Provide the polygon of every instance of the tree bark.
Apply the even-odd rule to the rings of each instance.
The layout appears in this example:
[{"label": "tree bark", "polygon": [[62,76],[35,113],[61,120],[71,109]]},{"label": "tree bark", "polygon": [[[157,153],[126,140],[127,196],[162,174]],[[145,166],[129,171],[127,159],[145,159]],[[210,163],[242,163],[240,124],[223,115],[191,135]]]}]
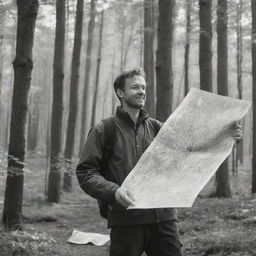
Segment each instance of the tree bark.
[{"label": "tree bark", "polygon": [[40,108],[39,103],[40,105],[40,96],[36,91],[30,98],[30,108],[28,120],[28,128],[27,139],[28,141],[27,146],[27,150],[33,151],[36,150],[37,145],[38,133],[39,124]]},{"label": "tree bark", "polygon": [[50,160],[50,169],[48,181],[48,192],[47,190],[48,201],[51,202],[59,203],[60,199],[61,173],[61,158],[60,156],[61,152],[62,134],[63,100],[64,61],[65,37],[65,0],[56,0],[56,19],[55,42],[54,58],[53,69],[53,100],[52,107],[51,130],[51,137]]},{"label": "tree bark", "polygon": [[8,166],[6,184],[3,217],[2,221],[6,230],[11,230],[22,229],[22,208],[24,169],[25,147],[25,140],[28,109],[29,93],[31,81],[31,74],[33,66],[32,57],[32,52],[33,46],[35,25],[38,9],[38,0],[17,0],[18,17],[17,32],[16,56],[13,63],[14,71],[14,83],[12,103],[11,123],[8,156]]},{"label": "tree bark", "polygon": [[120,73],[122,73],[123,72],[125,67],[124,66],[124,49],[125,33],[125,23],[123,22],[125,22],[124,20],[121,24],[121,44],[120,48],[121,46],[120,53]]},{"label": "tree bark", "polygon": [[[227,0],[218,0],[217,11],[217,84],[218,94],[228,96],[228,71],[227,67],[228,63],[227,48]],[[231,192],[230,188],[229,175],[228,159],[226,159],[221,165],[218,170],[216,174],[216,197],[231,197]]]},{"label": "tree bark", "polygon": [[255,0],[251,0],[252,20],[252,79],[253,107],[253,147],[252,166],[252,187],[251,191],[252,193],[256,193],[256,2]]},{"label": "tree bark", "polygon": [[95,124],[96,120],[96,112],[97,102],[97,98],[99,87],[100,69],[101,62],[102,40],[103,35],[104,19],[104,10],[102,10],[101,13],[101,20],[99,37],[99,41],[98,56],[97,63],[96,78],[95,89],[93,99],[93,104],[91,120],[91,124],[92,128]]},{"label": "tree bark", "polygon": [[173,30],[174,26],[175,0],[159,0],[159,9],[158,32],[157,40],[158,42],[158,48],[156,54],[156,70],[157,92],[156,117],[159,121],[164,121],[168,118],[172,111],[173,89],[173,82],[172,59]]},{"label": "tree bark", "polygon": [[145,106],[146,111],[148,112],[150,116],[154,117],[155,115],[155,92],[154,71],[154,1],[152,0],[144,0],[144,70],[146,75],[147,89],[147,98]]},{"label": "tree bark", "polygon": [[95,24],[96,8],[96,0],[91,0],[90,19],[88,27],[87,51],[86,54],[85,72],[84,85],[83,95],[82,104],[81,125],[80,148],[80,153],[82,150],[85,142],[86,122],[86,117],[87,111],[89,84],[91,72],[91,56],[92,50],[93,36]]},{"label": "tree bark", "polygon": [[[237,5],[237,15],[236,13],[237,19],[237,66],[237,78],[238,98],[241,99],[242,99],[243,95],[242,74],[243,50],[243,34],[241,20],[242,22],[242,0],[239,0],[236,5]],[[242,165],[243,163],[243,139],[237,146],[237,153],[235,157],[237,158],[235,162],[236,162],[236,170],[238,167],[238,159]]]},{"label": "tree bark", "polygon": [[212,92],[212,23],[211,4],[211,0],[199,0],[199,15],[200,27],[199,50],[199,60],[200,82],[200,88],[207,91]]},{"label": "tree bark", "polygon": [[82,39],[83,15],[84,4],[84,0],[77,0],[76,15],[75,30],[73,51],[71,69],[70,92],[69,109],[68,124],[66,136],[66,141],[64,155],[65,160],[67,164],[67,169],[64,173],[63,188],[67,191],[72,191],[72,169],[71,165],[73,152],[74,152],[75,135],[75,130],[77,117],[78,107],[78,90],[80,74],[80,62]]},{"label": "tree bark", "polygon": [[185,49],[184,60],[185,58],[184,65],[184,95],[185,97],[189,90],[189,62],[190,44],[191,25],[191,0],[186,0],[186,34]]}]

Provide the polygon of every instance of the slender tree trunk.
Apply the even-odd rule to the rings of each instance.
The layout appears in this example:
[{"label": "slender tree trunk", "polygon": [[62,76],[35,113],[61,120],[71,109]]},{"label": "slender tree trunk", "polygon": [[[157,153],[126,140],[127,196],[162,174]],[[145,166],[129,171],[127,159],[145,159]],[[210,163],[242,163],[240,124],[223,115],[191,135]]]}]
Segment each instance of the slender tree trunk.
[{"label": "slender tree trunk", "polygon": [[32,68],[33,68],[32,55],[35,25],[38,9],[38,0],[17,0],[18,17],[17,34],[16,56],[13,63],[14,71],[14,82],[12,104],[11,122],[9,148],[8,153],[8,167],[6,183],[3,217],[2,221],[6,230],[11,230],[22,229],[22,209],[24,169],[25,147],[25,140],[28,109],[29,94]]},{"label": "slender tree trunk", "polygon": [[73,152],[74,152],[75,135],[76,122],[77,118],[78,106],[78,90],[80,74],[80,62],[82,39],[83,16],[84,0],[77,0],[76,16],[75,31],[73,51],[71,70],[70,91],[69,109],[68,124],[66,136],[66,141],[64,155],[65,160],[67,164],[67,169],[64,173],[64,177],[63,186],[64,190],[68,191],[72,191],[72,169],[71,165]]},{"label": "slender tree trunk", "polygon": [[28,126],[27,141],[28,141],[27,145],[27,149],[31,151],[33,151],[36,149],[37,145],[38,134],[39,122],[40,109],[39,105],[40,101],[40,94],[39,96],[36,92],[33,96],[34,100],[33,101],[31,96],[30,100],[30,108],[28,122]]},{"label": "slender tree trunk", "polygon": [[56,0],[56,20],[55,47],[54,56],[53,71],[54,69],[53,78],[53,99],[52,108],[51,131],[51,139],[50,162],[50,169],[48,181],[48,193],[47,193],[49,202],[59,203],[60,199],[61,175],[61,155],[62,132],[63,104],[63,95],[64,65],[65,34],[65,0]]},{"label": "slender tree trunk", "polygon": [[[238,98],[241,99],[242,99],[243,94],[242,81],[242,74],[243,50],[243,34],[241,21],[242,19],[242,0],[239,0],[236,5],[237,5],[237,52],[237,80],[238,94]],[[236,159],[237,157],[236,163],[238,163],[238,159],[242,165],[243,161],[243,139],[237,146],[237,150]],[[238,169],[238,166],[236,166],[236,169]]]},{"label": "slender tree trunk", "polygon": [[3,117],[4,111],[3,113],[2,96],[3,80],[3,72],[4,58],[3,49],[4,31],[4,16],[5,14],[3,10],[3,5],[2,0],[0,2],[0,120],[2,124],[1,126],[0,124],[0,142],[4,141],[3,140],[3,133],[4,127],[2,119],[3,120],[4,120]]},{"label": "slender tree trunk", "polygon": [[158,32],[158,48],[156,54],[156,71],[157,93],[156,118],[161,121],[165,121],[172,112],[173,90],[173,82],[172,59],[172,52],[173,36],[175,4],[175,0],[159,0],[159,9]]},{"label": "slender tree trunk", "polygon": [[98,56],[97,63],[96,78],[95,89],[93,99],[93,103],[91,124],[92,128],[95,124],[96,120],[96,113],[97,99],[99,87],[100,69],[101,61],[102,55],[101,57],[102,45],[103,30],[104,24],[104,8],[101,12],[101,20],[99,37],[99,41]]},{"label": "slender tree trunk", "polygon": [[2,0],[0,2],[0,96],[1,98],[1,94],[3,83],[3,65],[4,61],[3,48],[4,30],[5,21],[4,23],[5,17],[5,12],[3,8],[3,4]]},{"label": "slender tree trunk", "polygon": [[144,14],[143,8],[145,0],[144,2],[141,2],[141,11],[140,16],[141,14],[140,19],[140,49],[139,53],[140,51],[139,60],[139,66],[142,67],[143,65],[143,58],[144,42],[144,35],[143,37],[144,33],[143,34],[144,27],[144,23],[143,25],[144,18],[143,14]]},{"label": "slender tree trunk", "polygon": [[252,73],[253,85],[252,83],[253,91],[253,147],[252,166],[252,193],[256,193],[256,2],[255,0],[251,0],[252,18]]},{"label": "slender tree trunk", "polygon": [[146,102],[145,107],[150,116],[154,117],[155,115],[155,93],[154,72],[154,14],[154,10],[153,5],[154,7],[154,1],[152,0],[144,0],[144,70],[146,75],[147,87],[147,98]]},{"label": "slender tree trunk", "polygon": [[87,107],[88,101],[89,84],[91,72],[91,56],[92,50],[93,36],[95,24],[96,8],[96,0],[91,0],[90,19],[88,27],[87,51],[86,53],[85,74],[84,87],[82,103],[81,127],[80,146],[80,153],[82,150],[85,142],[86,122]]},{"label": "slender tree trunk", "polygon": [[[227,67],[228,63],[227,48],[227,0],[218,0],[217,13],[217,84],[218,94],[228,96],[228,71]],[[230,188],[229,175],[228,159],[226,159],[221,165],[218,170],[216,174],[216,197],[231,197],[231,192]]]},{"label": "slender tree trunk", "polygon": [[184,65],[184,96],[185,94],[185,97],[189,90],[189,62],[190,44],[191,25],[191,0],[186,0],[186,34],[185,49],[184,60],[185,58]]},{"label": "slender tree trunk", "polygon": [[4,61],[3,48],[3,41],[4,37],[3,34],[0,34],[0,97],[1,95],[3,84],[3,65]]},{"label": "slender tree trunk", "polygon": [[130,31],[128,39],[126,45],[124,41],[124,47],[123,62],[123,69],[126,69],[126,67],[128,56],[129,50],[131,49],[131,45],[133,41],[134,36],[134,32],[135,26],[130,26]]},{"label": "slender tree trunk", "polygon": [[125,25],[124,23],[125,21],[122,22],[121,33],[121,44],[120,59],[120,72],[121,74],[124,70],[124,49],[125,33]]},{"label": "slender tree trunk", "polygon": [[199,13],[200,27],[199,50],[199,60],[200,82],[200,88],[207,91],[211,92],[212,90],[212,23],[211,4],[211,0],[199,0]]}]

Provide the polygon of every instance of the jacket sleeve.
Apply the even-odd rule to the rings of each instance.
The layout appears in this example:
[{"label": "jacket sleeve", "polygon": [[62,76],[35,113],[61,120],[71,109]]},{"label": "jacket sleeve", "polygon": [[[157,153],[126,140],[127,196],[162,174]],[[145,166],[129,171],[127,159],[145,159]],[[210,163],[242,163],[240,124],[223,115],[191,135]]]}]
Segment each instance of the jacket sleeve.
[{"label": "jacket sleeve", "polygon": [[79,163],[76,169],[76,173],[80,186],[84,191],[86,193],[91,196],[91,197],[109,202],[115,202],[115,192],[119,187],[116,183],[106,180],[100,173],[101,164],[102,158],[102,151],[104,144],[104,130],[103,123],[101,122],[89,132]]}]

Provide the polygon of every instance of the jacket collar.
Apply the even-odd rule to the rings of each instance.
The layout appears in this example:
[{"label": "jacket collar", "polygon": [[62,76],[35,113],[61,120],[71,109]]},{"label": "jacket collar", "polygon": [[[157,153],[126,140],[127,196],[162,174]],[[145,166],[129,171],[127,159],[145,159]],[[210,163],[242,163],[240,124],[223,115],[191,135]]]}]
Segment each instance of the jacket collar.
[{"label": "jacket collar", "polygon": [[[126,121],[134,126],[135,125],[133,121],[127,112],[124,111],[121,107],[122,106],[118,106],[116,111],[116,115],[120,118],[126,120]],[[149,118],[149,116],[147,112],[143,109],[141,109],[139,114],[139,118],[136,125],[137,126],[143,122],[147,119]]]}]

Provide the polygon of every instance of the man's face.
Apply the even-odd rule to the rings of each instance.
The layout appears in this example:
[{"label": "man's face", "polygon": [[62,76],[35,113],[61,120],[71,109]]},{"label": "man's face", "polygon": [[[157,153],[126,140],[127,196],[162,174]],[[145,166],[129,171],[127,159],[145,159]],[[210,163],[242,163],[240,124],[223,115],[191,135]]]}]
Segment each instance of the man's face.
[{"label": "man's face", "polygon": [[124,104],[132,108],[140,109],[144,107],[146,99],[146,84],[145,79],[141,76],[135,75],[135,76],[128,78],[125,79],[124,91],[119,89],[119,93],[118,94],[121,100],[123,106],[123,104]]}]

